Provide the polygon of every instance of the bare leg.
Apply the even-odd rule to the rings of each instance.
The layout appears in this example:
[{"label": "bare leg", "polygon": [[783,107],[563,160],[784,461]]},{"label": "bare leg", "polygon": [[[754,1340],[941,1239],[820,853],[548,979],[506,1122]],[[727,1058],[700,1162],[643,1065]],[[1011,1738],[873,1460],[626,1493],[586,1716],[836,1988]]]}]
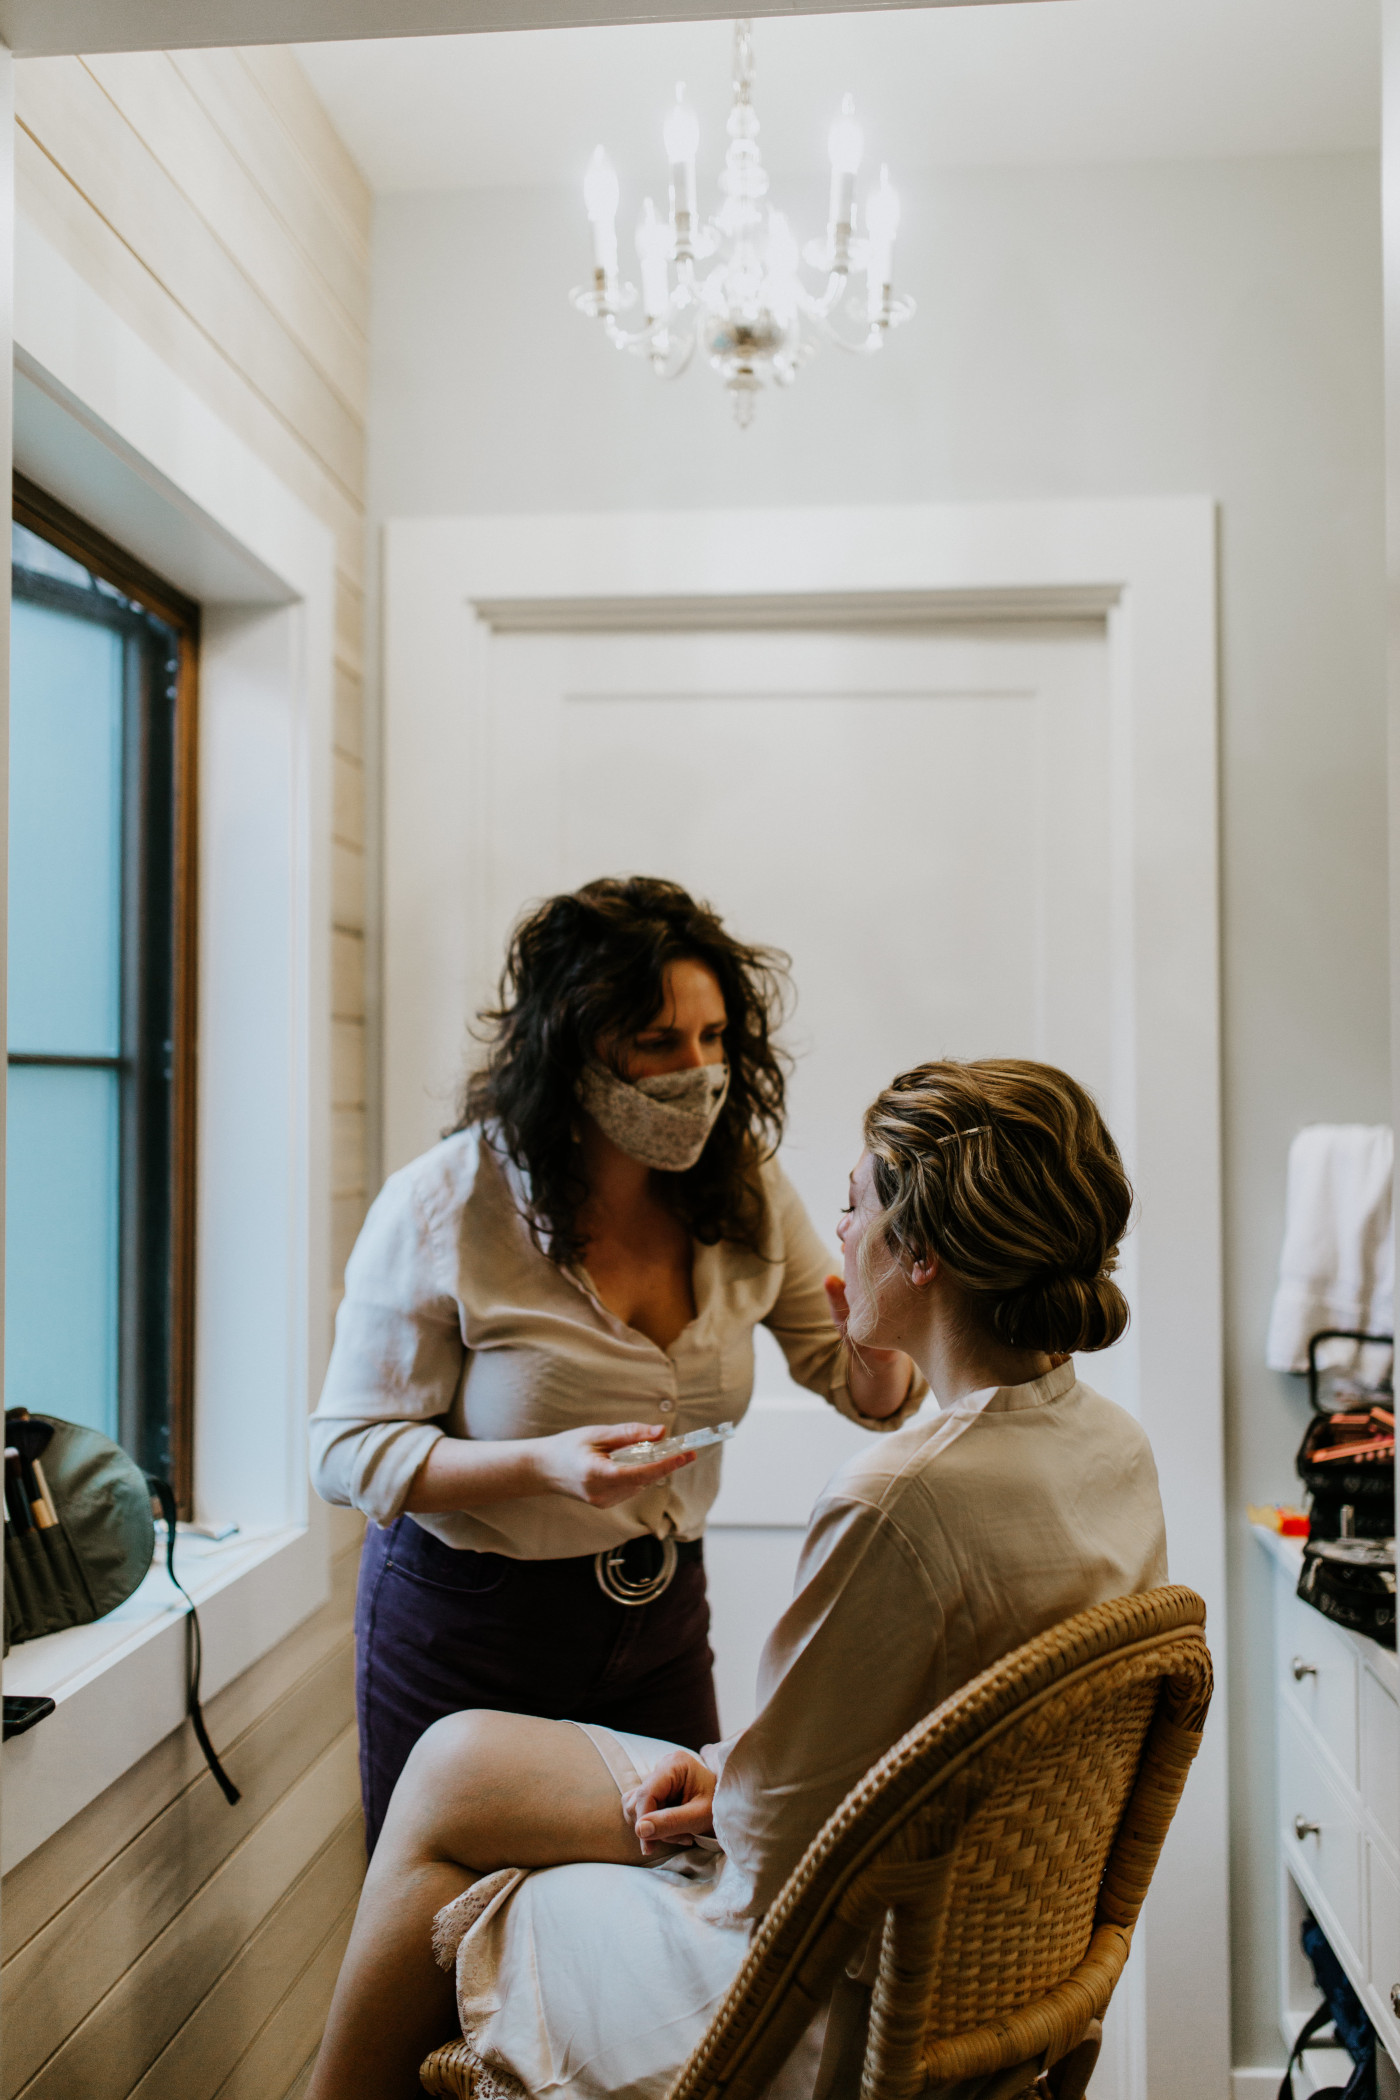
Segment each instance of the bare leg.
[{"label": "bare leg", "polygon": [[421,2059],[456,2030],[453,1982],[436,1967],[430,1947],[432,1917],[482,1874],[504,1866],[529,1867],[588,1861],[641,1865],[640,1848],[623,1815],[616,1783],[585,1734],[567,1724],[484,1711],[469,1711],[436,1723],[417,1744],[395,1790],[362,1894],[307,2100],[413,2100],[421,2091],[417,2074]]}]

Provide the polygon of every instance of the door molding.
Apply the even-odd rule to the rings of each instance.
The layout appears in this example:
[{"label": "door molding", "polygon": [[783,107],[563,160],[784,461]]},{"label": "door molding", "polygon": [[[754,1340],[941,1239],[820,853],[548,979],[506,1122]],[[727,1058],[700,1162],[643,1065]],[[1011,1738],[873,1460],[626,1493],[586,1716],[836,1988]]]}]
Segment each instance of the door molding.
[{"label": "door molding", "polygon": [[1229,2088],[1229,2045],[1218,887],[1216,514],[1208,497],[1143,501],[985,504],[483,517],[394,521],[385,527],[384,1059],[386,1166],[397,1166],[425,1143],[425,1104],[463,1059],[469,1003],[494,976],[500,958],[472,953],[471,914],[444,903],[480,893],[487,828],[484,703],[494,634],[684,627],[884,627],[1025,619],[1104,621],[1109,649],[1112,813],[1104,845],[1114,868],[1115,979],[1126,989],[1115,1122],[1139,1192],[1134,1313],[1140,1413],[1159,1458],[1174,1576],[1207,1599],[1221,1692],[1144,1919],[1118,2082],[1121,2100],[1169,2090],[1187,2100],[1213,2100]]},{"label": "door molding", "polygon": [[929,631],[970,625],[1102,620],[1121,597],[1120,586],[1087,584],[1046,590],[1032,586],[950,589],[723,593],[679,595],[471,598],[476,615],[494,633],[607,633],[733,631]]}]

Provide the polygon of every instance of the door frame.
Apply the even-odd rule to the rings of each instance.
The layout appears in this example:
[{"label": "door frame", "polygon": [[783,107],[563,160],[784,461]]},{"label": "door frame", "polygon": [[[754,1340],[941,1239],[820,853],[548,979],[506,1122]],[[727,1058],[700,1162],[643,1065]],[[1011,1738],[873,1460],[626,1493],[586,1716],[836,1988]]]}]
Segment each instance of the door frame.
[{"label": "door frame", "polygon": [[1115,1088],[1117,1130],[1142,1195],[1135,1235],[1134,1321],[1140,1413],[1158,1455],[1174,1576],[1206,1597],[1219,1687],[1206,1740],[1162,1861],[1140,1933],[1116,2082],[1123,2100],[1171,2090],[1186,2100],[1215,2100],[1230,2088],[1226,1733],[1218,857],[1216,506],[1208,497],[1144,500],[474,517],[393,521],[384,528],[383,1036],[386,1168],[415,1155],[444,1122],[442,1086],[464,1058],[468,991],[490,981],[500,959],[481,952],[480,914],[443,905],[481,892],[488,837],[489,654],[495,633],[792,624],[831,626],[1104,617],[1108,640],[1113,808],[1105,846],[1113,861],[1115,982],[1129,988],[1115,1029],[1124,1065]]}]

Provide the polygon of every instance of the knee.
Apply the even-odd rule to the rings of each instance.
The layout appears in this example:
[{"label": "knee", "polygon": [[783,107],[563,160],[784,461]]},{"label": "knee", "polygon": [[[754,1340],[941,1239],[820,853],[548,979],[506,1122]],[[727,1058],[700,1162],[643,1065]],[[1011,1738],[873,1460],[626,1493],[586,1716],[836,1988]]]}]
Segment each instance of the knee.
[{"label": "knee", "polygon": [[484,1769],[498,1716],[486,1712],[464,1711],[444,1718],[431,1725],[413,1746],[394,1788],[374,1856],[373,1867],[391,1871],[415,1860],[442,1860],[453,1856],[448,1832],[459,1823],[462,1797],[471,1793],[474,1777]]},{"label": "knee", "polygon": [[445,1717],[432,1724],[417,1741],[405,1765],[401,1784],[416,1788],[438,1788],[447,1777],[460,1778],[465,1768],[491,1754],[505,1735],[511,1717],[487,1710],[468,1709]]}]

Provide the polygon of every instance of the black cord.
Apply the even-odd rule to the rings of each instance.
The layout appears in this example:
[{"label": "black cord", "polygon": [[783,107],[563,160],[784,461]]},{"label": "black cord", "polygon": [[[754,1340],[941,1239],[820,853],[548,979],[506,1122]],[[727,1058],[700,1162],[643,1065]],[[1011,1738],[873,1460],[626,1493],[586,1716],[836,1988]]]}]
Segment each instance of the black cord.
[{"label": "black cord", "polygon": [[241,1799],[240,1792],[225,1772],[209,1738],[200,1703],[200,1683],[202,1664],[202,1635],[195,1605],[175,1573],[174,1559],[177,1523],[177,1509],[173,1491],[169,1482],[147,1475],[152,1495],[159,1504],[167,1533],[166,1563],[168,1575],[188,1605],[187,1628],[187,1710],[196,1738],[210,1771],[231,1806]]}]

